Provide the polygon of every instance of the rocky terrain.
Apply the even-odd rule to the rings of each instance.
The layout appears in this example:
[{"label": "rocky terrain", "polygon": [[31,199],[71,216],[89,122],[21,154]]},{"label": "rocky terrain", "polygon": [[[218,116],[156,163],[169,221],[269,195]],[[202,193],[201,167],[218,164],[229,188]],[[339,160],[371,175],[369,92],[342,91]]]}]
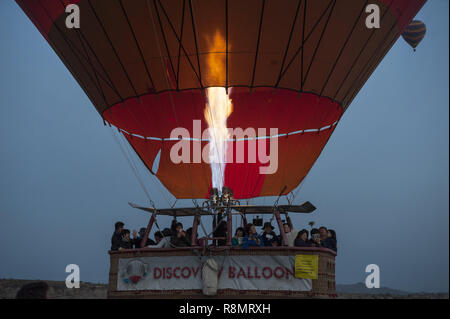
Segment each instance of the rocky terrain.
[{"label": "rocky terrain", "polygon": [[[423,293],[415,293],[413,294],[388,288],[381,288],[378,290],[368,289],[361,283],[349,285],[337,285],[338,299],[449,299],[448,293],[437,294]],[[107,295],[107,285],[81,282],[79,289],[70,289],[66,288],[65,282],[57,281],[47,281],[50,287],[49,298],[56,299],[105,299]],[[0,279],[0,299],[10,299],[14,298],[17,292],[23,285],[34,281],[28,280]]]},{"label": "rocky terrain", "polygon": [[[97,284],[80,282],[80,289],[70,289],[66,288],[65,282],[59,281],[46,281],[50,287],[48,295],[50,299],[106,299],[107,295],[107,285],[103,284]],[[24,280],[4,279],[0,279],[0,299],[9,299],[14,298],[18,290],[24,285],[31,282],[35,282],[35,280]]]}]

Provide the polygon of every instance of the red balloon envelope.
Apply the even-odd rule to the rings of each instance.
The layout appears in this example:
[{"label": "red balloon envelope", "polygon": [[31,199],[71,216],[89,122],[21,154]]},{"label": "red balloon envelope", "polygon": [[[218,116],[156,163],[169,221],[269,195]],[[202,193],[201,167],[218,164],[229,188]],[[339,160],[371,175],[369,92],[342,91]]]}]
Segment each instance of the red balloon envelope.
[{"label": "red balloon envelope", "polygon": [[[178,141],[170,139],[173,128],[185,128],[191,137],[195,137],[194,120],[201,124],[202,130],[209,126],[205,119],[206,87],[222,87],[228,89],[233,108],[227,122],[228,128],[264,128],[268,137],[271,128],[278,128],[278,133],[258,144],[257,148],[265,146],[268,153],[274,146],[269,142],[277,141],[277,171],[272,174],[262,174],[260,168],[269,166],[259,158],[251,162],[247,157],[242,164],[228,155],[224,183],[232,189],[236,198],[246,198],[287,194],[300,184],[311,168],[324,147],[343,113],[390,48],[423,5],[426,0],[372,0],[380,8],[380,29],[369,29],[366,25],[368,1],[359,0],[134,0],[16,0],[47,40],[80,84],[104,120],[120,129],[141,159],[173,195],[179,198],[205,198],[211,186],[211,169],[209,163],[175,163],[169,154]],[[65,6],[73,3],[80,7],[81,28],[67,28]],[[251,148],[251,140],[228,140],[228,151],[243,147],[245,151]],[[191,156],[209,142],[203,140],[190,143]],[[160,156],[157,172],[152,171],[158,152]]]}]

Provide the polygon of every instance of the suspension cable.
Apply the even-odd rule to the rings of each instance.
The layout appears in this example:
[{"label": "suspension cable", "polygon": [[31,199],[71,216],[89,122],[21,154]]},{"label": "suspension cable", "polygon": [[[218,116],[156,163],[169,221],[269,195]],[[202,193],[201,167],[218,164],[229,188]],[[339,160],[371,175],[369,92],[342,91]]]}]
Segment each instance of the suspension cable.
[{"label": "suspension cable", "polygon": [[139,175],[136,168],[131,161],[131,160],[126,153],[118,138],[116,136],[112,129],[111,131],[111,135],[112,135],[114,140],[119,147],[124,157],[125,157],[141,187],[148,199],[151,206],[154,206],[154,203],[149,193]]}]

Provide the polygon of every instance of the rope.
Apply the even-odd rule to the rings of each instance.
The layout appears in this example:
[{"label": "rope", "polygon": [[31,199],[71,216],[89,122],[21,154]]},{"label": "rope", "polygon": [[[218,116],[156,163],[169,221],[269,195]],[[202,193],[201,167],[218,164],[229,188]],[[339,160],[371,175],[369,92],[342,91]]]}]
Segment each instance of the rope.
[{"label": "rope", "polygon": [[[156,25],[153,16],[150,3],[150,0],[147,0],[146,3],[147,3],[147,7],[148,13],[151,19],[155,38],[158,40],[156,41],[160,55],[163,70],[164,69],[166,69],[162,52],[161,46],[159,42],[159,37],[156,29]],[[176,123],[178,127],[179,125],[178,116],[176,111],[175,106],[173,99],[172,94],[169,94],[172,110],[174,114]],[[171,84],[169,80],[167,72],[164,72],[165,76],[166,83],[168,88],[171,88]],[[190,181],[191,187],[191,189],[193,189],[193,185],[192,178],[190,170],[189,171],[188,176]],[[168,58],[172,67],[172,68],[173,73],[174,71],[170,55],[170,53],[167,49]],[[154,1],[155,12],[159,15],[158,9],[157,8],[156,2]],[[163,36],[164,38],[164,34],[162,34]]]},{"label": "rope", "polygon": [[140,177],[137,171],[136,167],[134,167],[132,162],[128,156],[127,155],[120,142],[113,131],[111,129],[111,133],[112,135],[114,140],[119,147],[122,153],[126,159],[132,170],[142,189],[146,195],[150,203],[150,205],[154,206],[154,203],[150,195]]}]

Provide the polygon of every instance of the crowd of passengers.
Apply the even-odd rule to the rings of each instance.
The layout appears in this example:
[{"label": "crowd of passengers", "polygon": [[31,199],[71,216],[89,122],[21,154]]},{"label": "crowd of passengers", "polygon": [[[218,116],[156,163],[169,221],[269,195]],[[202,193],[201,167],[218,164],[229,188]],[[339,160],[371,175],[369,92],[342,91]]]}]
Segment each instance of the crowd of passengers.
[{"label": "crowd of passengers", "polygon": [[[319,228],[312,228],[310,232],[306,229],[298,230],[294,229],[291,223],[284,223],[283,226],[288,246],[295,247],[318,247],[327,248],[337,252],[337,245],[336,232],[323,226]],[[282,236],[275,233],[274,228],[270,222],[266,222],[259,233],[254,224],[248,224],[244,227],[237,228],[232,239],[232,246],[247,249],[253,247],[258,247],[267,246],[271,247],[282,246]],[[192,227],[185,231],[182,223],[173,220],[171,227],[155,232],[154,236],[155,240],[147,238],[144,247],[153,248],[162,248],[189,247],[192,243]],[[115,225],[115,230],[111,240],[111,250],[119,250],[126,249],[141,248],[142,241],[146,234],[146,227],[141,228],[138,233],[133,229],[132,238],[130,230],[124,228],[124,222],[117,222]],[[217,246],[226,246],[227,226],[226,221],[221,220],[213,233],[213,235],[217,240]],[[205,246],[205,240],[200,238],[196,240],[196,245],[201,246]]]}]

